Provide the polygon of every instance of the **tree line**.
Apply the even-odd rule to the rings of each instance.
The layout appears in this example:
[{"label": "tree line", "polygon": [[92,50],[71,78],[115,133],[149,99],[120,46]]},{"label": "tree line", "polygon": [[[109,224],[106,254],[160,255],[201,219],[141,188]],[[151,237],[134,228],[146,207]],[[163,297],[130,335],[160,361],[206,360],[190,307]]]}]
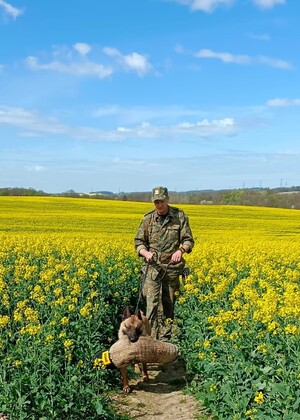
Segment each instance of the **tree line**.
[{"label": "tree line", "polygon": [[[235,205],[256,206],[285,208],[300,209],[300,186],[287,188],[287,187],[270,189],[266,188],[219,190],[211,190],[197,191],[197,190],[182,192],[170,191],[170,203],[183,204],[194,204],[207,205],[211,204],[218,205]],[[113,199],[126,201],[147,202],[151,201],[151,192],[121,192],[117,194],[109,191],[102,191],[90,193],[79,193],[72,190],[57,194],[50,194],[40,190],[36,190],[32,188],[0,188],[0,196],[61,196],[78,198],[101,199]]]}]

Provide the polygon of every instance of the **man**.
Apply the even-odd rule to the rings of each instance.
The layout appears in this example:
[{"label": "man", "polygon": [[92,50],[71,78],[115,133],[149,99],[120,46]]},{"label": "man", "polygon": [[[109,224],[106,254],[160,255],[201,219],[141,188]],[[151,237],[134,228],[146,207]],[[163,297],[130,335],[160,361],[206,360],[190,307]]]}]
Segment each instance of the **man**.
[{"label": "man", "polygon": [[143,289],[143,293],[146,298],[147,310],[146,314],[150,322],[153,337],[167,342],[171,338],[172,324],[174,317],[174,308],[176,296],[179,290],[179,277],[185,264],[183,257],[183,253],[190,253],[194,245],[194,242],[188,219],[184,212],[177,208],[169,206],[169,197],[167,188],[161,186],[153,188],[151,198],[155,208],[144,216],[134,240],[135,248],[139,256],[144,257],[143,272],[143,277],[146,277]]}]

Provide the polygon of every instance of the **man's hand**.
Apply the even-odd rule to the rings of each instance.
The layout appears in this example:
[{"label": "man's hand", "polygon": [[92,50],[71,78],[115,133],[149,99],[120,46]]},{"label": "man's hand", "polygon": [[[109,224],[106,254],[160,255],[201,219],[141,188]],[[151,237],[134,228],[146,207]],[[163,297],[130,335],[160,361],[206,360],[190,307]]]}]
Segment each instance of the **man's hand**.
[{"label": "man's hand", "polygon": [[177,250],[176,252],[172,254],[171,258],[171,262],[172,264],[176,264],[180,262],[182,257],[182,253],[181,250]]},{"label": "man's hand", "polygon": [[154,255],[155,254],[145,249],[141,249],[139,253],[139,254],[145,258],[147,262],[153,261],[152,260]]}]

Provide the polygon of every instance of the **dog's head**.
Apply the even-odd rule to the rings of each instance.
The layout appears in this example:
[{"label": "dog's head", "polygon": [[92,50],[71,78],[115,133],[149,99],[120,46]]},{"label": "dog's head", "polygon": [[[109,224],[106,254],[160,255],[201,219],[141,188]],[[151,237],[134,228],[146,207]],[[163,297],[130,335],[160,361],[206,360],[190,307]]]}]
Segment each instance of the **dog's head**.
[{"label": "dog's head", "polygon": [[143,320],[141,311],[137,310],[133,315],[130,312],[130,308],[126,307],[123,313],[122,320],[120,327],[119,334],[119,338],[126,336],[127,336],[130,341],[132,342],[136,342],[141,335],[144,335],[145,327]]}]

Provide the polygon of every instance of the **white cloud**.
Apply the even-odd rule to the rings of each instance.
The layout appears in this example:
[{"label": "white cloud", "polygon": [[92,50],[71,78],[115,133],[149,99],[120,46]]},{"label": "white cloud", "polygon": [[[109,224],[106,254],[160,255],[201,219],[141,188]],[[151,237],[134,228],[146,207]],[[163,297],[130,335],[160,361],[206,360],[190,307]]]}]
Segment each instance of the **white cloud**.
[{"label": "white cloud", "polygon": [[181,123],[166,125],[153,125],[146,121],[132,127],[120,126],[114,129],[107,130],[91,127],[72,126],[61,123],[53,118],[41,116],[34,112],[21,108],[2,107],[0,110],[0,125],[4,125],[14,127],[20,130],[22,136],[39,135],[50,134],[59,136],[63,135],[78,140],[97,142],[106,142],[130,140],[138,139],[143,140],[148,139],[163,140],[168,139],[169,141],[188,138],[210,138],[222,136],[233,136],[241,129],[233,118],[214,119],[210,120],[204,119],[197,122],[190,122],[186,121]]},{"label": "white cloud", "polygon": [[33,112],[21,108],[1,107],[0,110],[0,125],[6,125],[24,129],[29,130],[33,132],[52,132],[53,134],[57,134],[64,133],[65,130],[63,125],[57,123],[52,119],[48,118],[42,118]]},{"label": "white cloud", "polygon": [[14,7],[9,3],[3,0],[0,0],[0,6],[5,12],[7,14],[14,19],[15,19],[24,12],[21,11],[23,10],[18,9]]},{"label": "white cloud", "polygon": [[79,76],[85,76],[96,77],[102,79],[109,77],[113,72],[111,68],[97,63],[84,61],[84,62],[65,63],[55,60],[44,64],[40,64],[38,58],[33,56],[31,56],[26,58],[26,62],[30,69],[36,71],[53,71],[57,72],[66,73]]},{"label": "white cloud", "polygon": [[240,129],[234,119],[230,118],[226,118],[218,120],[210,120],[206,119],[196,122],[192,122],[186,121],[171,125],[154,125],[147,122],[143,122],[139,125],[131,128],[119,127],[117,128],[117,132],[123,136],[123,139],[142,139],[140,140],[148,139],[163,140],[168,139],[168,141],[189,139],[194,138],[211,138],[223,136],[233,136],[237,134]]},{"label": "white cloud", "polygon": [[70,138],[91,141],[115,141],[120,139],[113,131],[106,131],[91,127],[81,127],[74,126],[74,127],[61,123],[52,117],[44,117],[34,112],[22,108],[0,107],[0,125],[5,125],[17,128],[23,131],[20,135],[29,137],[31,135],[36,136],[37,134],[41,135],[46,134],[60,135],[69,136]]},{"label": "white cloud", "polygon": [[132,130],[124,127],[118,127],[117,130],[119,132],[125,133],[126,132],[132,132]]},{"label": "white cloud", "polygon": [[[31,70],[38,71],[51,71],[70,74],[79,76],[96,77],[102,79],[109,77],[117,70],[126,71],[131,70],[137,73],[141,78],[152,70],[152,66],[149,62],[146,56],[140,54],[135,52],[124,56],[120,51],[115,48],[105,47],[103,51],[105,55],[113,59],[110,64],[105,65],[91,59],[87,59],[87,55],[92,52],[92,48],[89,44],[77,42],[71,48],[64,46],[54,46],[52,52],[52,56],[50,60],[42,63],[38,57],[29,55],[26,59],[26,64]],[[116,68],[116,62],[119,66],[119,69]]]},{"label": "white cloud", "polygon": [[209,49],[203,49],[201,50],[195,54],[196,57],[201,58],[215,58],[220,60],[224,62],[225,63],[246,64],[250,64],[251,60],[250,56],[244,55],[235,55],[225,52],[215,52]]},{"label": "white cloud", "polygon": [[[208,13],[210,13],[220,6],[231,6],[236,0],[169,0],[180,4],[187,5],[191,10],[196,11],[202,11]],[[277,4],[285,4],[286,0],[251,0],[254,4],[263,9],[269,9],[273,8]]]},{"label": "white cloud", "polygon": [[138,53],[134,52],[127,55],[123,55],[117,48],[106,47],[102,49],[104,53],[109,56],[117,59],[117,60],[121,65],[124,69],[136,71],[139,76],[142,77],[148,73],[152,70],[152,65],[148,61],[147,57]]},{"label": "white cloud", "polygon": [[84,56],[88,54],[91,50],[92,49],[90,45],[85,43],[77,43],[73,45],[73,47],[80,55]]},{"label": "white cloud", "polygon": [[234,55],[230,53],[226,52],[216,52],[209,49],[203,49],[198,52],[194,55],[198,58],[211,58],[218,59],[225,63],[231,63],[243,65],[257,64],[262,65],[266,65],[272,67],[283,69],[291,69],[292,65],[288,62],[284,60],[271,58],[264,56],[252,57],[248,55]]},{"label": "white cloud", "polygon": [[300,106],[300,99],[292,99],[280,98],[276,98],[267,101],[267,106],[272,107],[289,107]]},{"label": "white cloud", "polygon": [[267,9],[273,8],[276,4],[285,4],[285,0],[253,0],[254,4],[262,8]]},{"label": "white cloud", "polygon": [[225,5],[226,6],[232,5],[231,4],[235,1],[233,0],[170,0],[177,2],[177,3],[189,6],[191,10],[197,11],[198,10],[209,13],[214,11],[217,7]]},{"label": "white cloud", "polygon": [[211,120],[205,119],[195,123],[188,122],[184,122],[179,124],[172,129],[178,134],[184,134],[194,135],[198,137],[210,137],[222,135],[223,136],[231,136],[236,135],[239,130],[238,126],[233,118],[226,118],[217,120],[215,119]]},{"label": "white cloud", "polygon": [[292,67],[292,65],[288,62],[284,60],[279,59],[275,59],[268,57],[263,56],[259,56],[257,59],[258,62],[262,64],[277,68],[284,69],[291,69]]}]

